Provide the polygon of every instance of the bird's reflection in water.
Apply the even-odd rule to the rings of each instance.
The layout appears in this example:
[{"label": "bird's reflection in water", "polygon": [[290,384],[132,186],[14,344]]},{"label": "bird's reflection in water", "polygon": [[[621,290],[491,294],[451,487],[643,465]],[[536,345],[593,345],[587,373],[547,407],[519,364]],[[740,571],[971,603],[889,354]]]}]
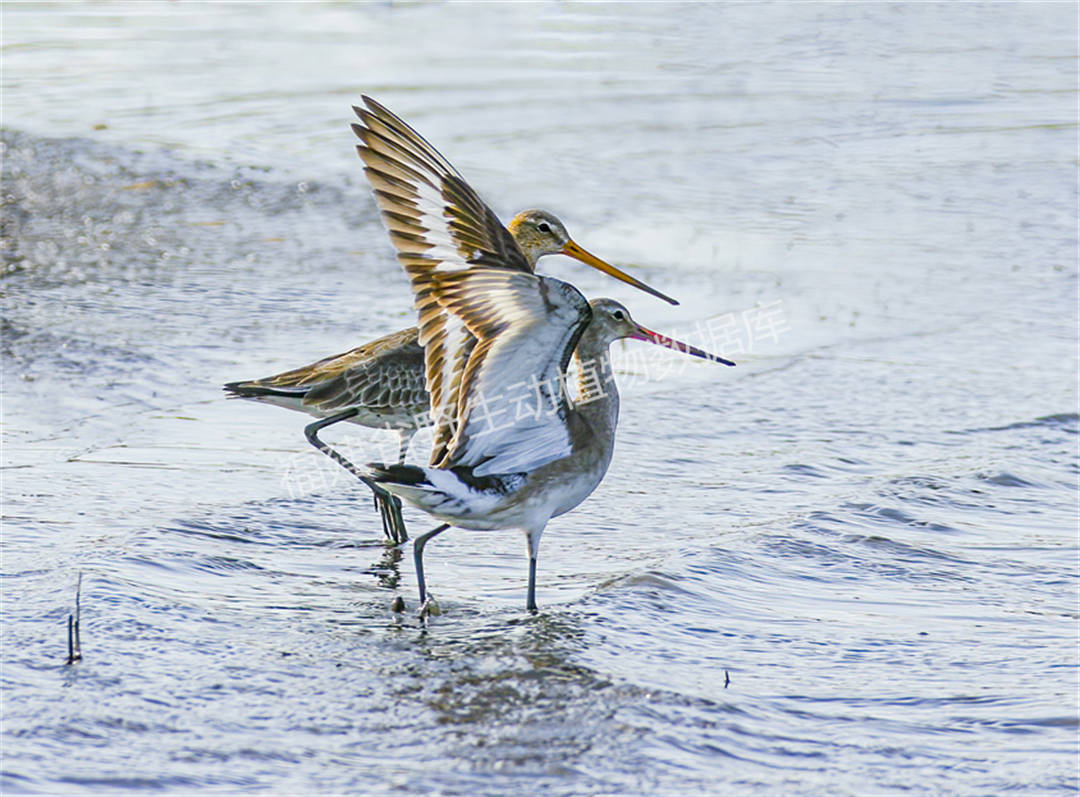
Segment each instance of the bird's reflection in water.
[{"label": "bird's reflection in water", "polygon": [[401,546],[391,545],[386,545],[379,561],[366,568],[364,572],[375,576],[380,587],[391,589],[397,589],[401,578],[399,566],[402,556]]},{"label": "bird's reflection in water", "polygon": [[[533,758],[542,750],[587,748],[591,738],[588,720],[597,700],[602,703],[614,686],[609,680],[577,660],[585,641],[580,615],[574,612],[548,612],[506,620],[489,612],[458,612],[443,617],[438,627],[417,636],[411,672],[423,686],[420,696],[427,708],[435,712],[439,725],[457,727],[464,740],[472,737],[471,728],[491,746],[480,758]],[[561,721],[568,715],[572,715],[569,724]]]}]

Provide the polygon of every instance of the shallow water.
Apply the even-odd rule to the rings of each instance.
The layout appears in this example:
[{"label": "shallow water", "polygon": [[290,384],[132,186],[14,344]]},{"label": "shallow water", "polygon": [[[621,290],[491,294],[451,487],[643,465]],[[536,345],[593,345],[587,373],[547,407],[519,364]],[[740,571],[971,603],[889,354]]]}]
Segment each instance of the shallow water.
[{"label": "shallow water", "polygon": [[[4,4],[3,788],[7,792],[177,790],[798,794],[1075,792],[1077,785],[1077,21],[1069,4],[964,5],[517,5],[245,6]],[[553,257],[543,270],[627,303],[641,322],[734,357],[736,370],[616,345],[624,398],[616,456],[605,482],[581,508],[549,525],[540,551],[539,617],[524,613],[524,544],[514,535],[451,531],[427,548],[428,580],[445,613],[419,626],[412,563],[386,550],[367,495],[304,443],[301,415],[221,398],[219,384],[293,367],[412,323],[407,292],[371,203],[347,125],[361,92],[375,95],[427,134],[505,217],[528,205],[556,210],[583,245],[684,301],[675,309]],[[81,572],[83,661],[65,668],[65,624]],[[385,458],[392,441],[356,428],[327,435],[367,458]],[[428,521],[407,511],[414,533]],[[400,594],[411,612],[389,611]]]}]

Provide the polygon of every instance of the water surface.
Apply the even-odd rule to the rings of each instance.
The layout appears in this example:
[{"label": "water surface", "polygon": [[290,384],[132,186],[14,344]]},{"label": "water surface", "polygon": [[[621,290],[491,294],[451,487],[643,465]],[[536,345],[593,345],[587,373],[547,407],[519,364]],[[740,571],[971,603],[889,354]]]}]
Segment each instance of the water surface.
[{"label": "water surface", "polygon": [[[1077,787],[1077,370],[1076,17],[1071,4],[919,5],[275,5],[97,4],[4,5],[4,665],[3,789],[12,792],[171,791],[798,794],[1074,792]],[[580,509],[549,524],[540,553],[539,616],[524,613],[525,549],[517,535],[450,532],[428,546],[427,576],[445,614],[419,625],[411,563],[386,550],[365,490],[325,464],[303,439],[301,415],[220,398],[220,383],[294,367],[412,323],[409,298],[369,196],[347,123],[362,92],[384,101],[432,139],[504,217],[532,205],[557,211],[583,245],[683,301],[676,309],[554,257],[544,271],[627,303],[641,322],[736,358],[736,370],[616,345],[624,398],[616,455],[607,479]],[[81,572],[83,661],[66,668],[64,626]],[[352,428],[328,434],[369,459],[388,457],[388,436]],[[398,594],[411,611],[389,611]]]}]

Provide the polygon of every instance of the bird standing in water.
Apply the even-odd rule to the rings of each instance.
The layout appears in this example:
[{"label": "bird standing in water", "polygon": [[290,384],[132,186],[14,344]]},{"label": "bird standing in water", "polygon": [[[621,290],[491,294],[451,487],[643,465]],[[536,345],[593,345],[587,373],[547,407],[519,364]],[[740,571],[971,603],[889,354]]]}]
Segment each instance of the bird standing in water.
[{"label": "bird standing in water", "polygon": [[[597,488],[611,462],[620,398],[610,369],[608,346],[621,337],[642,340],[729,365],[735,363],[655,333],[635,322],[625,307],[611,299],[586,300],[572,285],[552,278],[488,268],[439,273],[433,265],[423,279],[414,264],[414,283],[423,299],[421,326],[458,320],[475,336],[476,345],[449,349],[437,342],[428,345],[461,376],[460,394],[446,407],[432,406],[432,413],[451,416],[453,434],[432,466],[368,464],[369,478],[390,492],[445,523],[414,540],[414,557],[423,616],[428,607],[422,557],[425,543],[451,526],[480,530],[517,529],[525,534],[529,559],[527,610],[535,611],[536,566],[540,537],[548,521],[575,508]],[[579,381],[573,399],[566,388],[567,368],[573,354]]]},{"label": "bird standing in water", "polygon": [[[379,486],[445,523],[413,541],[423,615],[428,605],[422,558],[426,542],[452,525],[476,530],[517,529],[524,532],[529,555],[528,610],[535,611],[536,562],[540,538],[548,520],[573,509],[594,491],[609,467],[620,403],[608,360],[609,343],[620,338],[637,338],[730,365],[735,363],[655,333],[634,322],[624,306],[607,298],[588,303],[576,288],[562,281],[533,274],[506,230],[453,169],[416,133],[365,96],[366,109],[355,109],[362,123],[352,126],[362,142],[357,147],[413,293],[434,430],[429,466],[370,463],[364,473]],[[570,356],[575,356],[579,379],[577,395],[571,399],[566,384]]]},{"label": "bird standing in water", "polygon": [[[366,143],[362,147],[379,166],[366,169],[399,257],[422,253],[432,257],[448,257],[450,262],[532,274],[541,256],[564,254],[673,304],[678,302],[584,250],[571,238],[561,221],[548,211],[530,210],[517,214],[506,228],[447,160],[404,121],[373,100],[365,97],[366,110],[355,109],[362,122],[353,128]],[[304,429],[310,443],[372,487],[387,536],[396,544],[408,540],[399,501],[373,483],[351,463],[319,438],[319,431],[341,421],[398,431],[399,463],[403,464],[410,442],[417,429],[432,423],[426,377],[434,378],[437,392],[454,389],[443,381],[441,373],[427,368],[420,330],[414,326],[306,366],[261,379],[225,384],[228,394],[301,411],[319,418]],[[471,334],[451,323],[453,339],[468,344]]]}]

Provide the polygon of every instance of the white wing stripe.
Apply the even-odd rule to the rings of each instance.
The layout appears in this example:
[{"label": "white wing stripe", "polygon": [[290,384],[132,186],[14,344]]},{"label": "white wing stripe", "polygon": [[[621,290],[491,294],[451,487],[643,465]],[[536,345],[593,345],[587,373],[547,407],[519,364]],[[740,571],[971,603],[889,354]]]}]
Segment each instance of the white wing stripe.
[{"label": "white wing stripe", "polygon": [[458,405],[458,424],[446,464],[453,466],[471,466],[476,476],[529,471],[571,454],[573,444],[566,423],[567,402],[563,389],[564,367],[574,341],[591,314],[586,301],[573,287],[554,279],[492,269],[478,268],[434,279],[431,293],[448,314],[461,318],[480,342],[470,356]]},{"label": "white wing stripe", "polygon": [[437,425],[431,464],[443,462],[461,416],[461,395],[466,371],[477,344],[466,319],[440,309],[431,293],[432,279],[470,271],[474,262],[481,262],[509,272],[522,274],[530,270],[530,263],[491,210],[446,159],[406,123],[372,99],[364,97],[367,109],[356,108],[360,123],[352,126],[362,143],[357,146],[400,261],[410,277],[421,321],[420,342],[425,348],[425,373],[431,401],[431,415]]}]

